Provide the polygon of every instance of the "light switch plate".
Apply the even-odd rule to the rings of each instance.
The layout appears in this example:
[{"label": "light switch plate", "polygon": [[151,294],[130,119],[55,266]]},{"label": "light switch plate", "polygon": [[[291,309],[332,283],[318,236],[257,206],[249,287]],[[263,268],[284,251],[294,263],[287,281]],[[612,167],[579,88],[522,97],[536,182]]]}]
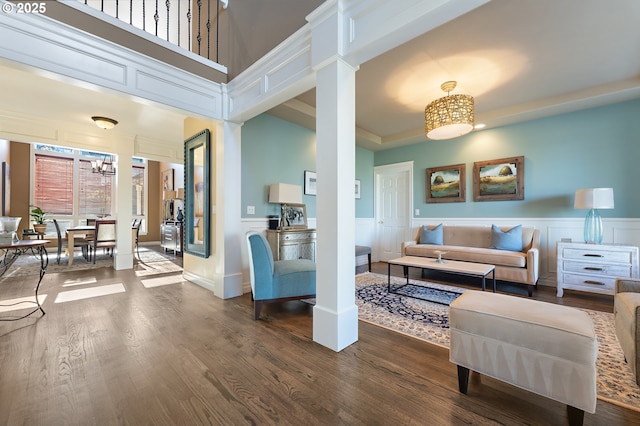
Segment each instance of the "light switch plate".
[{"label": "light switch plate", "polygon": [[247,214],[255,214],[255,206],[247,206]]}]

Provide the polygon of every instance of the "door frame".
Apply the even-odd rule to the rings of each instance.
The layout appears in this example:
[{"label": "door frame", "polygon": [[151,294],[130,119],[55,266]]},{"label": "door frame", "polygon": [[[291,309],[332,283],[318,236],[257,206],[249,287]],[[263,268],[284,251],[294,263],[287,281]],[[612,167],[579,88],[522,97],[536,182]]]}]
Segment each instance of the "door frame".
[{"label": "door frame", "polygon": [[408,200],[408,207],[409,217],[406,231],[410,233],[413,226],[413,208],[414,204],[413,183],[413,177],[414,161],[402,162],[379,166],[374,166],[374,227],[375,243],[373,246],[373,255],[375,259],[381,260],[381,246],[380,236],[381,230],[380,223],[381,219],[380,214],[381,205],[380,186],[379,182],[381,175],[392,173],[408,172],[407,186]]}]

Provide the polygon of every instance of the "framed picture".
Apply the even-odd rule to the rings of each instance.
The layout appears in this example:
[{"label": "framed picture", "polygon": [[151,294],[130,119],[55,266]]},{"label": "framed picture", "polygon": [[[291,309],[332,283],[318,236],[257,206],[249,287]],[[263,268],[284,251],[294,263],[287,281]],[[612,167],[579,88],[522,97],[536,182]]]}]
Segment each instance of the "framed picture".
[{"label": "framed picture", "polygon": [[507,158],[478,162],[474,163],[474,173],[473,177],[474,185],[474,201],[522,200],[524,199],[524,156]]},{"label": "framed picture", "polygon": [[361,197],[361,184],[360,180],[356,180],[355,183],[355,197],[356,199],[360,199]]},{"label": "framed picture", "polygon": [[316,195],[317,191],[316,182],[316,172],[308,171],[304,171],[304,195]]},{"label": "framed picture", "polygon": [[283,206],[284,228],[307,228],[306,204],[288,204]]},{"label": "framed picture", "polygon": [[426,203],[432,203],[465,202],[466,174],[466,164],[457,164],[453,165],[431,168],[426,168]]},{"label": "framed picture", "polygon": [[173,191],[174,189],[174,169],[171,168],[162,172],[162,185],[163,191],[170,190],[168,191]]}]

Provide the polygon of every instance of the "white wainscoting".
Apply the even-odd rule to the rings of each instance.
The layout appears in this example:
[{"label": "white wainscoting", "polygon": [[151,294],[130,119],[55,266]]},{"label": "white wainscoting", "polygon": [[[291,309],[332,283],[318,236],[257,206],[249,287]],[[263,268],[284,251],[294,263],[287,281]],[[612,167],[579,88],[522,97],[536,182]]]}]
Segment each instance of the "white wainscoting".
[{"label": "white wainscoting", "polygon": [[[526,226],[532,226],[541,230],[539,285],[556,287],[556,244],[563,239],[568,239],[579,242],[583,241],[583,232],[584,218],[459,218],[455,219],[445,218],[413,218],[412,223],[412,235],[416,235],[420,226],[441,224],[464,226],[490,226],[494,224],[501,226],[515,226],[519,224]],[[617,218],[615,219],[603,219],[604,237],[603,243],[610,244],[623,244],[640,246],[640,219],[632,218]],[[379,261],[375,235],[375,218],[356,219],[356,233],[355,238],[356,244],[370,246],[372,250],[372,262]],[[242,219],[243,235],[250,230],[264,232],[268,227],[268,220],[264,219]],[[250,292],[248,257],[246,243],[242,243],[243,282],[243,292]],[[356,266],[366,263],[366,256],[362,256],[356,260]],[[316,218],[308,220],[310,229],[316,227]]]}]

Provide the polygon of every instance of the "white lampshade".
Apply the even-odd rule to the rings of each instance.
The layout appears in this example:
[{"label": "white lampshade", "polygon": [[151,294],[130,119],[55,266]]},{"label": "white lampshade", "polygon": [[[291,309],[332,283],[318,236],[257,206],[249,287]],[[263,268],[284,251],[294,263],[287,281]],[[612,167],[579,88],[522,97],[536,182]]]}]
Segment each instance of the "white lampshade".
[{"label": "white lampshade", "polygon": [[271,184],[269,192],[269,203],[292,204],[302,204],[302,187],[299,185],[293,185],[281,183]]},{"label": "white lampshade", "polygon": [[181,200],[184,199],[184,188],[180,188],[177,190],[177,194],[176,198]]},{"label": "white lampshade", "polygon": [[580,189],[575,192],[574,208],[579,209],[614,209],[614,193],[613,188],[591,188],[587,189]]},{"label": "white lampshade", "polygon": [[171,200],[176,199],[176,191],[166,190],[164,190],[163,193],[163,200]]}]

